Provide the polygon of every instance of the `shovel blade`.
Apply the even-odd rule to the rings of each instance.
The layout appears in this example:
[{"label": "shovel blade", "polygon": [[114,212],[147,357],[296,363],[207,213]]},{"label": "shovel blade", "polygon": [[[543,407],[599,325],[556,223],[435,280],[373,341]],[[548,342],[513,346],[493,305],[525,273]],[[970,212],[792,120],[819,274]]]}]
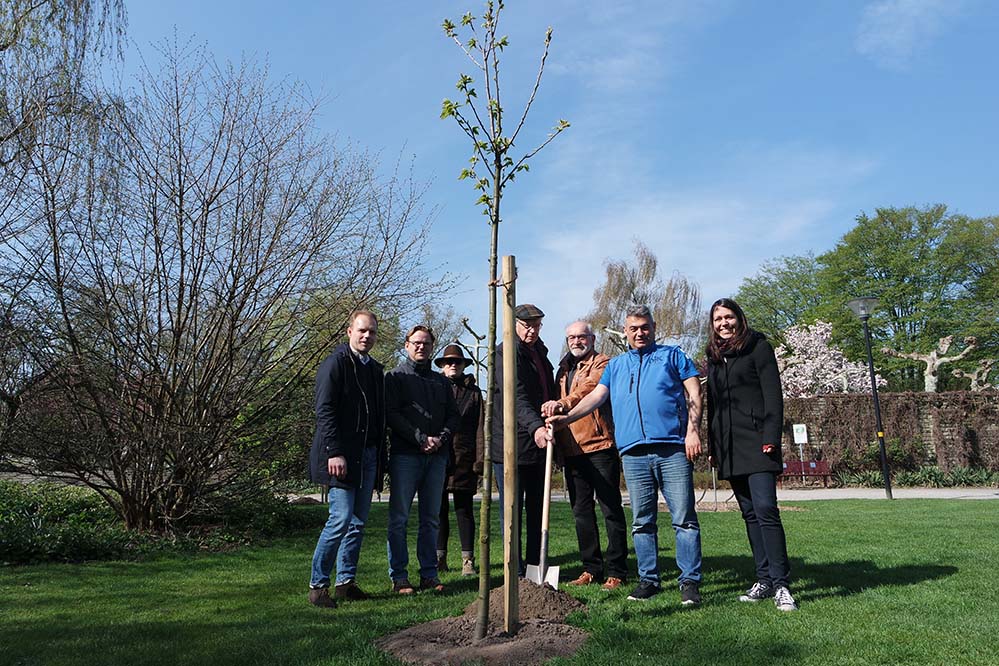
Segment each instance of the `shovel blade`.
[{"label": "shovel blade", "polygon": [[552,566],[547,569],[545,575],[544,582],[555,590],[558,590],[559,572],[559,566]]},{"label": "shovel blade", "polygon": [[549,566],[543,576],[539,565],[527,565],[525,579],[539,586],[547,584],[553,589],[558,590],[559,570],[558,566]]}]

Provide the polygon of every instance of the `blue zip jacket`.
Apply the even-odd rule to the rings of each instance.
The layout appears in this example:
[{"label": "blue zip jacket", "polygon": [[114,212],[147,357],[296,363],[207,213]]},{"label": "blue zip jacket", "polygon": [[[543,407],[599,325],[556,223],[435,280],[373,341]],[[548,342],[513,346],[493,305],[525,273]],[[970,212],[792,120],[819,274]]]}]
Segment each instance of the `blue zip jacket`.
[{"label": "blue zip jacket", "polygon": [[615,438],[618,451],[623,454],[633,447],[645,444],[685,444],[688,415],[683,381],[698,375],[698,371],[688,356],[678,346],[656,345],[640,352],[633,349],[611,359],[599,382],[609,389],[615,425]]}]

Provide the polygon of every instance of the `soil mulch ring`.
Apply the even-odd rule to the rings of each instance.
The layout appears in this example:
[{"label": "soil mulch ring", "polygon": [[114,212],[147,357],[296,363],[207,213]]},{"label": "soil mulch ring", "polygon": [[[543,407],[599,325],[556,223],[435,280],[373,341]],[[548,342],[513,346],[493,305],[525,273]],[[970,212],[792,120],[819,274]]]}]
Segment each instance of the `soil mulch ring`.
[{"label": "soil mulch ring", "polygon": [[586,605],[566,594],[521,579],[519,587],[520,626],[515,635],[503,632],[503,587],[494,588],[490,594],[490,622],[486,637],[479,641],[473,640],[477,611],[475,602],[469,605],[461,616],[444,618],[411,627],[376,641],[376,646],[405,663],[440,666],[480,665],[493,666],[520,664],[541,664],[555,657],[570,657],[583,645],[587,635],[583,629],[564,623],[566,616],[575,611],[586,611]]}]

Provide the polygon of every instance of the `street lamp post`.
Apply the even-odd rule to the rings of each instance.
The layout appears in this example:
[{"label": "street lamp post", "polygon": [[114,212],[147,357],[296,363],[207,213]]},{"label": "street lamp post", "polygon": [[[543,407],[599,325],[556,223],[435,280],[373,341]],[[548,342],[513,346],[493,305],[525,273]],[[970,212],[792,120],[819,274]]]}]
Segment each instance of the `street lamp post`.
[{"label": "street lamp post", "polygon": [[867,358],[875,413],[878,442],[885,490],[887,499],[893,499],[891,486],[889,464],[887,458],[878,392],[871,348],[871,339],[868,322],[871,314],[878,304],[878,298],[864,297],[850,300],[847,305],[862,321],[865,338]]}]

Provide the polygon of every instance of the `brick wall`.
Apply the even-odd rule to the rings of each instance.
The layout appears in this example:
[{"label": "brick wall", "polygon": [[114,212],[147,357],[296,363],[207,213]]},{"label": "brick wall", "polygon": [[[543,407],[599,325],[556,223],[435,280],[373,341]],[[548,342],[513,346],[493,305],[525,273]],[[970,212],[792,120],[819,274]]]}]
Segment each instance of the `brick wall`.
[{"label": "brick wall", "polygon": [[[879,393],[886,442],[891,450],[904,453],[917,464],[936,464],[946,472],[955,467],[982,467],[999,472],[999,391],[971,392],[962,391],[939,393]],[[788,459],[798,459],[798,446],[793,442],[792,423],[807,424],[809,443],[803,447],[805,459],[827,459],[836,471],[861,464],[877,442],[873,401],[869,394],[834,394],[786,400],[785,407],[784,457]]]}]

